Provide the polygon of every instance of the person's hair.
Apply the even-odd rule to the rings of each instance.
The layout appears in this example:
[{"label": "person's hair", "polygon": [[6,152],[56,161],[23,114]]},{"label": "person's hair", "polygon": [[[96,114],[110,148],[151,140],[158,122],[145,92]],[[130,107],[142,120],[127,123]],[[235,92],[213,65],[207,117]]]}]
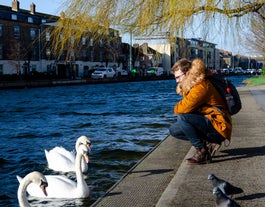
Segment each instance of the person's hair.
[{"label": "person's hair", "polygon": [[198,58],[194,58],[196,59],[192,60],[192,65],[191,63],[192,70],[193,68],[197,70],[194,70],[200,73],[205,73],[206,69],[206,67],[202,59]]},{"label": "person's hair", "polygon": [[189,59],[183,58],[179,60],[173,65],[173,67],[171,69],[173,73],[176,71],[180,70],[184,73],[185,73],[189,70],[191,69],[191,61],[187,60]]}]

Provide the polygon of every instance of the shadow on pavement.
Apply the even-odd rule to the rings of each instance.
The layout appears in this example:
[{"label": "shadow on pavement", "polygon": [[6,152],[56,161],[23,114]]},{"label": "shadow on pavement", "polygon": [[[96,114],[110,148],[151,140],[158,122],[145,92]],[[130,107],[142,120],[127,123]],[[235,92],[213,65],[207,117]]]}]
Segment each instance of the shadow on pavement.
[{"label": "shadow on pavement", "polygon": [[[226,155],[215,155],[214,158],[213,162],[219,162],[235,160],[242,159],[259,156],[265,156],[265,146],[262,146],[260,147],[239,148],[231,149],[223,150],[222,150],[219,152],[226,153]],[[218,158],[218,160],[214,160],[217,158]]]},{"label": "shadow on pavement", "polygon": [[146,176],[160,174],[167,173],[171,171],[173,171],[173,169],[157,169],[153,170],[149,170],[139,171],[134,171],[131,173],[148,173],[146,174],[141,176],[141,177],[145,177]]},{"label": "shadow on pavement", "polygon": [[264,198],[265,197],[265,193],[254,193],[256,194],[244,195],[246,196],[237,197],[236,200],[251,200],[259,198]]}]

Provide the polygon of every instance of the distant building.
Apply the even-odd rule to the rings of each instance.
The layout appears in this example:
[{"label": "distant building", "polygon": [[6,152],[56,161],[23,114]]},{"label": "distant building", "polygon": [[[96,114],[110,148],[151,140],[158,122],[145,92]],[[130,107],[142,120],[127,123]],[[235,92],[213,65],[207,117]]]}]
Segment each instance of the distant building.
[{"label": "distant building", "polygon": [[60,17],[52,15],[40,13],[36,11],[36,7],[34,3],[31,4],[29,10],[21,9],[18,0],[13,0],[11,7],[0,5],[0,75],[10,74],[23,75],[30,75],[35,72],[46,73],[53,73],[62,78],[77,77],[82,77],[87,75],[90,69],[101,65],[108,66],[120,64],[121,60],[121,52],[122,48],[121,37],[119,37],[119,32],[110,28],[106,37],[95,42],[91,36],[87,35],[82,37],[80,47],[70,51],[66,47],[62,54],[55,54],[51,49],[52,43],[51,34],[54,27],[58,24],[56,23]]},{"label": "distant building", "polygon": [[142,37],[137,37],[135,41],[144,42],[148,42],[148,46],[162,54],[162,65],[169,75],[171,68],[176,61],[182,58],[192,59],[196,58],[200,58],[204,60],[204,62],[209,69],[215,69],[220,70],[220,61],[219,50],[215,48],[216,44],[204,41],[200,39],[192,38],[191,39],[179,38],[170,39],[166,33],[165,35],[155,36],[146,38]]},{"label": "distant building", "polygon": [[31,70],[33,71],[40,67],[38,61],[40,60],[41,52],[40,43],[38,40],[40,33],[41,26],[47,22],[52,22],[57,21],[58,17],[53,16],[36,12],[36,6],[32,3],[29,10],[20,9],[19,2],[20,1],[14,0],[12,2],[12,7],[0,6],[0,74],[27,74]]}]

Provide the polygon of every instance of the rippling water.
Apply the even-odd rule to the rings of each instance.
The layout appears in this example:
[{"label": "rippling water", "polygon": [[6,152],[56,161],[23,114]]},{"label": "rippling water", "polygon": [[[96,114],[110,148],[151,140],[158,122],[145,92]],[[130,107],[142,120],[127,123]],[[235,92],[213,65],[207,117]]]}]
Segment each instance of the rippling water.
[{"label": "rippling water", "polygon": [[[82,135],[87,135],[92,143],[91,162],[89,166],[89,172],[85,175],[86,181],[90,188],[90,198],[69,200],[63,199],[38,200],[30,198],[32,206],[89,206],[101,196],[115,183],[142,157],[161,140],[168,135],[168,127],[174,121],[173,106],[181,98],[175,94],[175,80],[167,80],[163,81],[156,81],[89,85],[46,88],[40,88],[13,90],[0,90],[0,105],[0,206],[18,206],[16,193],[18,186],[16,175],[24,176],[31,171],[37,170],[46,174],[63,174],[48,169],[44,149],[49,150],[56,146],[62,146],[71,151],[73,150],[76,139]],[[242,86],[241,81],[247,77],[231,77],[236,86]],[[75,179],[75,173],[64,173],[71,179]]]}]

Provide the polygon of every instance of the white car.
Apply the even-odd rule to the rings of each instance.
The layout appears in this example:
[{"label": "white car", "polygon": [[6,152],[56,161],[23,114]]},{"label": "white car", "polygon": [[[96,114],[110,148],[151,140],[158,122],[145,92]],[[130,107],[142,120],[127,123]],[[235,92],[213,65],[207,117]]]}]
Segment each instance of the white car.
[{"label": "white car", "polygon": [[128,76],[128,72],[127,71],[123,69],[118,69],[120,70],[116,70],[117,76]]},{"label": "white car", "polygon": [[155,76],[153,75],[157,76],[160,76],[164,74],[164,69],[161,67],[151,67],[147,69],[147,75],[150,76]]},{"label": "white car", "polygon": [[94,71],[91,75],[91,78],[96,79],[112,78],[114,78],[116,75],[116,73],[113,68],[98,68],[98,69]]}]

